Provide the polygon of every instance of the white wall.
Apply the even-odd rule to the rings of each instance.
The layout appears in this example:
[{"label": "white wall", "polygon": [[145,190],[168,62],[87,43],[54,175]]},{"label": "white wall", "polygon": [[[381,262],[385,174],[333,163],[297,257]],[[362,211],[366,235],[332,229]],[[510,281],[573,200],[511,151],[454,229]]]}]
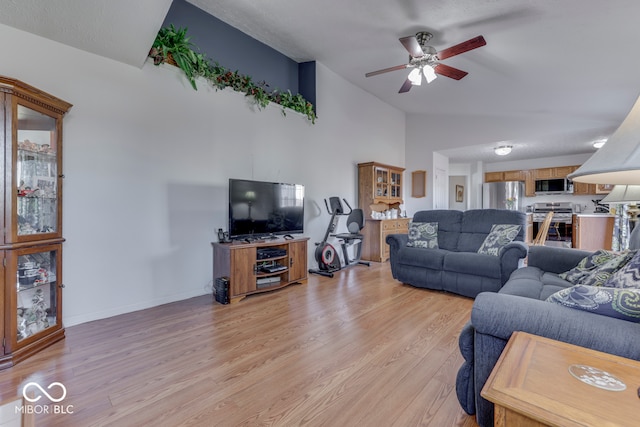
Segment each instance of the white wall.
[{"label": "white wall", "polygon": [[148,62],[139,69],[56,43],[0,24],[0,38],[12,41],[4,44],[0,74],[16,78],[74,104],[64,121],[64,237],[64,323],[68,326],[210,292],[212,277],[212,247],[216,228],[227,228],[227,189],[229,177],[299,183],[306,186],[305,234],[310,237],[309,258],[312,262],[313,242],[321,239],[329,219],[321,208],[324,198],[336,195],[357,203],[357,162],[375,161],[404,166],[405,114],[341,79],[320,63],[317,68],[318,123],[312,126],[305,117],[290,111],[284,118],[279,107],[271,106],[264,111],[255,111],[244,96],[229,90],[215,92],[201,81],[198,91],[193,91],[177,69],[169,66],[156,67]]}]

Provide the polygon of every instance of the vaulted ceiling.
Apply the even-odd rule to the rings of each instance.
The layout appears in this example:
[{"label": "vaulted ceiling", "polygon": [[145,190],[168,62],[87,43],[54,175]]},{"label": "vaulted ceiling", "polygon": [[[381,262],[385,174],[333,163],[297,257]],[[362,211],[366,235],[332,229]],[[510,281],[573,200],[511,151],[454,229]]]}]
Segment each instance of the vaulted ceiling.
[{"label": "vaulted ceiling", "polygon": [[[455,118],[462,128],[467,123],[503,123],[511,128],[523,124],[522,133],[506,142],[518,148],[511,159],[592,152],[591,141],[609,136],[621,122],[640,92],[640,58],[638,54],[640,3],[636,0],[464,0],[430,1],[406,0],[292,1],[276,0],[258,3],[250,0],[187,0],[193,4],[297,61],[316,60],[353,84],[411,115]],[[0,22],[74,47],[138,67],[143,65],[149,48],[171,5],[171,0],[119,0],[78,2],[74,0],[0,0]],[[367,72],[406,63],[409,55],[398,39],[424,29],[434,34],[429,44],[438,51],[482,34],[488,45],[441,61],[470,74],[458,81],[441,76],[429,85],[425,83],[403,94],[397,93],[410,70],[399,70],[366,79]],[[479,132],[477,144],[473,150],[452,143],[452,149],[443,151],[454,161],[495,161],[490,148],[501,142]],[[549,127],[535,134],[527,121],[541,124],[535,128]]]}]

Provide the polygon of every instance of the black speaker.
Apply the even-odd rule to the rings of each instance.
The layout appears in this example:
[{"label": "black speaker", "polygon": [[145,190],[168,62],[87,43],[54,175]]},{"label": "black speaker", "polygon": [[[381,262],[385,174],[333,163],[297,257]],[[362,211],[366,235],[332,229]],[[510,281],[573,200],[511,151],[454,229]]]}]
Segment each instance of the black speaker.
[{"label": "black speaker", "polygon": [[214,287],[214,297],[217,302],[223,304],[229,304],[229,277],[220,277],[215,280]]}]

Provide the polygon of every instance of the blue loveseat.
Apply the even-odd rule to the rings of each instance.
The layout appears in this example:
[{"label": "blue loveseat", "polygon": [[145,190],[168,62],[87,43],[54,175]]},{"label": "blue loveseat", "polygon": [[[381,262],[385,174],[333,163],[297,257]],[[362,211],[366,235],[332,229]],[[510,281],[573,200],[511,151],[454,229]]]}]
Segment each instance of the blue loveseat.
[{"label": "blue loveseat", "polygon": [[517,270],[498,293],[488,292],[479,294],[474,302],[470,320],[462,330],[459,339],[460,350],[465,361],[458,371],[456,385],[459,402],[467,413],[474,414],[480,427],[493,427],[493,404],[479,395],[493,368],[514,331],[521,331],[640,361],[640,324],[629,321],[571,308],[545,301],[548,297],[565,288],[570,288],[572,284],[560,278],[558,274],[572,269],[591,252],[556,247],[532,246],[529,251],[528,266]]},{"label": "blue loveseat", "polygon": [[[392,274],[395,279],[413,286],[437,290],[444,290],[465,296],[474,297],[484,291],[497,292],[508,279],[512,272],[518,268],[527,254],[528,248],[524,241],[526,230],[526,214],[517,211],[490,209],[462,210],[429,210],[417,212],[411,221],[415,223],[437,223],[437,238],[438,248],[408,247],[409,238],[408,234],[393,234],[387,236],[386,241],[390,246],[390,261]],[[497,256],[478,253],[494,224],[513,224],[522,226],[514,240],[502,248]]]}]

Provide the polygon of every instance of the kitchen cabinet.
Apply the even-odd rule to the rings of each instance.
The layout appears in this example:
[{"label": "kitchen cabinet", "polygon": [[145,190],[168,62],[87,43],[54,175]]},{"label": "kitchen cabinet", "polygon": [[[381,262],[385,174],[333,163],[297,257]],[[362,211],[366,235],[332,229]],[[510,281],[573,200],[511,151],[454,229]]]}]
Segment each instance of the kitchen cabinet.
[{"label": "kitchen cabinet", "polygon": [[387,205],[387,208],[396,208],[403,203],[403,187],[404,183],[403,176],[404,168],[382,164],[376,162],[358,163],[358,205],[363,211],[366,218],[370,218],[371,214],[370,204],[382,204]]},{"label": "kitchen cabinet", "polygon": [[[485,173],[485,182],[525,181],[525,197],[535,197],[535,179],[544,179],[565,178],[570,174],[579,168],[579,166],[563,166],[559,167],[545,168],[528,170],[488,172]],[[589,184],[574,182],[574,188],[573,193],[576,195],[585,195],[606,194],[609,192],[602,186],[597,186],[594,184]]]},{"label": "kitchen cabinet", "polygon": [[534,170],[535,179],[544,179],[565,178],[572,172],[575,170],[575,166],[563,166],[559,167],[556,167],[537,169]]},{"label": "kitchen cabinet", "polygon": [[524,181],[525,179],[525,171],[519,170],[517,171],[504,171],[504,181]]},{"label": "kitchen cabinet", "polygon": [[485,182],[496,182],[519,181],[525,181],[526,175],[526,171],[520,170],[513,171],[485,172]]},{"label": "kitchen cabinet", "polygon": [[504,180],[504,172],[486,172],[484,181],[487,183],[492,182],[503,182]]},{"label": "kitchen cabinet", "polygon": [[600,249],[611,250],[612,245],[614,222],[615,219],[613,215],[601,214],[574,214],[572,220],[573,227],[572,240],[572,247],[578,249],[593,251]]},{"label": "kitchen cabinet", "polygon": [[7,368],[63,338],[64,330],[62,323],[62,245],[64,241],[62,229],[62,123],[64,114],[71,108],[71,104],[17,80],[0,76],[0,143],[4,158],[2,180],[5,195],[0,202],[4,213],[0,218],[4,231],[0,238],[0,255],[2,262],[0,304],[3,310],[0,320],[4,349],[0,355],[0,369]]},{"label": "kitchen cabinet", "polygon": [[535,185],[534,172],[530,170],[526,170],[528,171],[525,171],[525,196],[528,197],[535,197]]}]

